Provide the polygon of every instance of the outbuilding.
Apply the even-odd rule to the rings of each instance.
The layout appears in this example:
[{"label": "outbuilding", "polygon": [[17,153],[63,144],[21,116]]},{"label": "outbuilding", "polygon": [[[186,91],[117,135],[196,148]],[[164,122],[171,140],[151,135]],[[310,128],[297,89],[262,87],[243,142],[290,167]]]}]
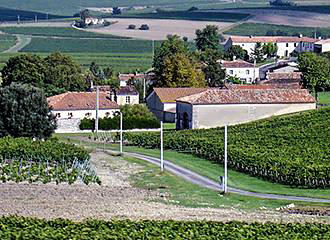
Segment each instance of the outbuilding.
[{"label": "outbuilding", "polygon": [[177,129],[193,129],[219,127],[226,125],[233,125],[248,122],[273,116],[314,109],[316,108],[316,103],[314,97],[309,94],[308,90],[302,89],[279,89],[269,86],[269,88],[265,85],[258,86],[254,85],[253,87],[237,87],[228,89],[211,88],[199,93],[177,99],[176,104],[177,119],[176,124]]}]

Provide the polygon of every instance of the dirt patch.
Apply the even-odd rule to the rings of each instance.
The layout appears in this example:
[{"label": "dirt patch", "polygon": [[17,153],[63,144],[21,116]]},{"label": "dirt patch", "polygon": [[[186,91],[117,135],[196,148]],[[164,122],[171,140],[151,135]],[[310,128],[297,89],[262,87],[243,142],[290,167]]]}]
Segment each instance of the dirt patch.
[{"label": "dirt patch", "polygon": [[[186,36],[189,40],[193,40],[196,36],[195,35],[195,30],[204,28],[207,25],[215,25],[219,27],[219,29],[227,28],[235,23],[204,21],[175,20],[170,20],[148,19],[124,19],[120,18],[116,19],[112,18],[108,21],[118,21],[117,23],[107,27],[103,28],[95,29],[90,29],[86,31],[88,31],[100,33],[111,34],[119,36],[124,36],[128,37],[144,39],[153,40],[165,40],[167,35],[172,34],[172,35],[176,34],[180,36]],[[138,28],[143,24],[147,24],[151,28],[146,31],[137,29],[135,30],[127,30],[129,24],[134,24]]]},{"label": "dirt patch", "polygon": [[254,221],[293,222],[315,221],[320,222],[330,223],[330,218],[290,214],[277,211],[258,210],[255,212],[247,212],[232,208],[217,209],[211,208],[189,208],[178,206],[165,204],[157,202],[159,200],[167,201],[167,196],[156,191],[151,191],[132,187],[128,180],[129,176],[141,170],[141,166],[127,162],[117,157],[112,157],[102,152],[94,152],[92,155],[92,162],[103,183],[102,187],[95,184],[86,186],[81,183],[76,183],[72,185],[64,184],[57,185],[53,184],[34,184],[20,183],[22,184],[10,183],[0,184],[0,215],[13,215],[30,216],[49,219],[54,218],[66,218],[76,220],[82,220],[87,218],[110,219],[114,218],[127,219],[147,219],[162,220],[166,219],[185,220],[204,220],[225,221],[236,220],[252,222]]}]

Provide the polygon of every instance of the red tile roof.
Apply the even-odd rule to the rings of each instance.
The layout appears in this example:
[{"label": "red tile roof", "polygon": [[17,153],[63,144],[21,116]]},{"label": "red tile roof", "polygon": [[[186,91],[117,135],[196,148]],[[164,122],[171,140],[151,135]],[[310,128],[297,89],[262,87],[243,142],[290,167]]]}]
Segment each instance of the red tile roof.
[{"label": "red tile roof", "polygon": [[311,38],[307,37],[281,36],[264,36],[260,37],[256,36],[257,37],[251,36],[253,37],[245,36],[232,36],[230,37],[234,43],[258,43],[256,42],[263,43],[270,43],[268,42],[275,43],[300,42],[306,42],[313,43],[319,41],[316,39]]},{"label": "red tile roof", "polygon": [[179,98],[177,101],[190,103],[194,105],[205,104],[268,104],[309,103],[315,103],[314,97],[310,95],[308,91],[304,89],[269,89],[265,90],[255,89],[239,89],[235,90],[221,89],[208,89],[206,91],[185,97]]},{"label": "red tile roof", "polygon": [[244,85],[236,84],[226,84],[226,88],[230,90],[241,90],[252,89],[266,90],[282,88],[282,87],[276,84],[270,84],[264,85],[260,84],[256,85],[248,84]]},{"label": "red tile roof", "polygon": [[291,72],[287,73],[283,72],[271,72],[266,74],[269,80],[277,80],[288,79],[292,79],[301,80],[302,76],[302,73],[300,72]]},{"label": "red tile roof", "polygon": [[[58,95],[47,98],[48,103],[51,108],[56,111],[75,110],[92,110],[96,108],[96,92],[69,92]],[[99,109],[118,109],[119,105],[114,101],[110,101],[108,92],[99,92]]]},{"label": "red tile roof", "polygon": [[234,61],[222,61],[221,64],[224,68],[254,68],[254,64],[252,64],[248,62],[241,60],[236,60]]},{"label": "red tile roof", "polygon": [[183,97],[186,96],[190,96],[188,95],[199,93],[206,90],[208,88],[153,88],[154,92],[159,98],[161,102],[175,102],[177,98]]}]

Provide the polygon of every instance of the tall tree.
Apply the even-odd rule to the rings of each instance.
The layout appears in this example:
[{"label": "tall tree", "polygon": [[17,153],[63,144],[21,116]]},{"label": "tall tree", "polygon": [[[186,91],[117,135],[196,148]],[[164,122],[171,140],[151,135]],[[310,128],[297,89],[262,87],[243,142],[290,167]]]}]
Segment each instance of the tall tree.
[{"label": "tall tree", "polygon": [[204,51],[207,49],[218,49],[219,47],[219,42],[223,40],[223,36],[219,33],[219,29],[217,26],[213,25],[207,25],[204,29],[200,30],[201,29],[196,30],[196,38],[195,40],[197,49],[203,51]]},{"label": "tall tree", "polygon": [[278,47],[273,43],[266,43],[268,44],[264,44],[262,47],[262,51],[266,56],[267,54],[267,58],[273,57],[277,55]]},{"label": "tall tree", "polygon": [[203,73],[199,68],[198,64],[194,60],[187,56],[181,53],[166,57],[164,61],[164,68],[162,76],[163,81],[161,87],[205,87],[205,77]]},{"label": "tall tree", "polygon": [[14,84],[0,89],[0,137],[9,135],[15,137],[34,137],[42,139],[50,137],[56,127],[56,121],[54,116],[52,115],[45,96],[41,90],[32,86],[12,83]]},{"label": "tall tree", "polygon": [[246,50],[244,50],[241,46],[237,45],[234,45],[228,49],[225,53],[225,59],[229,60],[233,60],[234,57],[247,61],[249,58],[249,56]]},{"label": "tall tree", "polygon": [[263,62],[264,61],[264,57],[265,53],[263,52],[263,48],[261,44],[262,43],[257,42],[255,46],[251,55],[252,55],[252,58],[256,60],[257,63]]},{"label": "tall tree", "polygon": [[155,54],[153,61],[153,65],[155,76],[155,81],[154,85],[157,86],[161,86],[165,84],[163,82],[167,79],[164,79],[164,75],[165,63],[165,59],[176,54],[182,54],[187,56],[190,55],[188,48],[187,43],[180,39],[180,37],[176,35],[169,35],[168,37],[167,35],[167,40],[163,41],[160,47],[156,49]]},{"label": "tall tree", "polygon": [[318,56],[314,53],[304,53],[299,55],[298,60],[299,64],[299,68],[303,75],[302,83],[303,87],[307,88],[314,93],[317,99],[317,92],[322,91],[330,87],[330,61],[323,57]]}]

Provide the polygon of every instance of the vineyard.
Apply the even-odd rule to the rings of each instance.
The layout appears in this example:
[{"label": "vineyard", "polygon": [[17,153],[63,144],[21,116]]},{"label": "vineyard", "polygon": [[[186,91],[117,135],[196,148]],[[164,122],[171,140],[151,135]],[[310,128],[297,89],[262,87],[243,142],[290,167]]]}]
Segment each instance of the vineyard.
[{"label": "vineyard", "polygon": [[16,37],[12,35],[6,34],[0,34],[0,52],[1,52],[8,49],[13,46],[15,45],[16,41]]},{"label": "vineyard", "polygon": [[230,240],[245,239],[284,239],[288,240],[293,239],[307,240],[312,239],[330,239],[330,225],[325,224],[311,223],[302,224],[298,223],[279,224],[273,223],[247,223],[234,221],[225,223],[219,222],[193,221],[194,222],[180,221],[157,221],[145,220],[141,221],[121,220],[106,221],[102,220],[89,220],[79,223],[68,220],[60,219],[48,220],[12,216],[0,218],[0,238],[4,240],[9,239],[206,239],[226,239]]},{"label": "vineyard", "polygon": [[[326,188],[330,187],[330,163],[329,159],[330,153],[330,108],[324,108],[324,109],[311,111],[272,118],[235,126],[230,126],[228,130],[228,163],[229,167],[238,171],[270,181],[293,186],[312,188]],[[203,158],[223,164],[224,154],[224,132],[223,128],[217,128],[213,129],[201,130],[170,131],[164,133],[164,148],[179,151],[189,152]],[[126,133],[125,137],[129,144],[149,148],[160,148],[160,142],[159,133]]]},{"label": "vineyard", "polygon": [[15,138],[6,137],[0,139],[0,181],[5,182],[10,181],[21,182],[23,181],[48,183],[53,181],[57,183],[66,182],[71,184],[78,180],[80,180],[87,184],[94,182],[100,184],[100,180],[96,175],[95,171],[89,162],[89,155],[87,151],[79,147],[69,144],[61,143],[54,139],[45,141],[37,141],[27,138]]}]

